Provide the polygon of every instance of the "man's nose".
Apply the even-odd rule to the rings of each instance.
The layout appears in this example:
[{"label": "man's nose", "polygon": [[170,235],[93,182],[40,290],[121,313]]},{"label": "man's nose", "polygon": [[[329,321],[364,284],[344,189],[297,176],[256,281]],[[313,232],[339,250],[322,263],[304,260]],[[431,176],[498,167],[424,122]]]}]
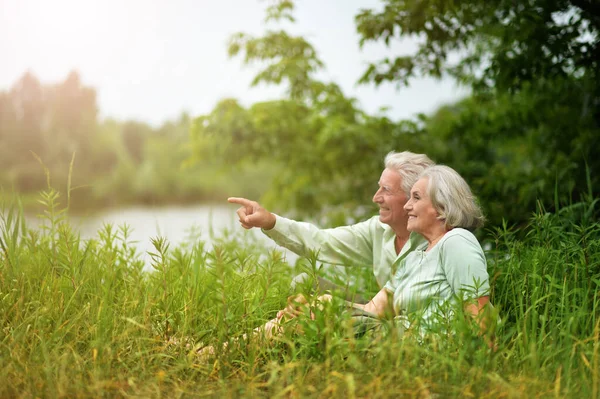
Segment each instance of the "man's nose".
[{"label": "man's nose", "polygon": [[380,194],[381,189],[378,189],[374,195],[372,201],[375,203],[380,203],[381,201],[381,192]]}]

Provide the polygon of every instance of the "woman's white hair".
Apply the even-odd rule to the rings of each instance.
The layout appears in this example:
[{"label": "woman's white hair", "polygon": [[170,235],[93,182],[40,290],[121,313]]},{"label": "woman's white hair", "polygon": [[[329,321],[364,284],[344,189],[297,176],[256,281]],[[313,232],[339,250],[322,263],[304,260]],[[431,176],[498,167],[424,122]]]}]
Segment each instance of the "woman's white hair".
[{"label": "woman's white hair", "polygon": [[419,178],[428,178],[427,193],[434,207],[439,215],[439,219],[445,221],[447,227],[458,227],[467,229],[471,231],[483,226],[485,218],[469,186],[463,178],[453,169],[444,165],[436,165],[428,168],[423,172]]},{"label": "woman's white hair", "polygon": [[392,151],[386,155],[384,162],[385,168],[397,171],[401,175],[402,181],[402,189],[409,197],[411,188],[425,169],[436,164],[425,154],[418,154],[407,151],[401,152],[396,152]]}]

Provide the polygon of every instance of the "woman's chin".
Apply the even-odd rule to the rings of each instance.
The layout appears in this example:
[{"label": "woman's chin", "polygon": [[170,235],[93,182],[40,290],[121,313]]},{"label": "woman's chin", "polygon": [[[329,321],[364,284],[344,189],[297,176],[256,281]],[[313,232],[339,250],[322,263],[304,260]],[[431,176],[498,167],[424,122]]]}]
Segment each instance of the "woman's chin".
[{"label": "woman's chin", "polygon": [[411,232],[412,233],[420,233],[420,230],[419,232],[418,227],[411,223],[408,223],[407,227],[407,231]]}]

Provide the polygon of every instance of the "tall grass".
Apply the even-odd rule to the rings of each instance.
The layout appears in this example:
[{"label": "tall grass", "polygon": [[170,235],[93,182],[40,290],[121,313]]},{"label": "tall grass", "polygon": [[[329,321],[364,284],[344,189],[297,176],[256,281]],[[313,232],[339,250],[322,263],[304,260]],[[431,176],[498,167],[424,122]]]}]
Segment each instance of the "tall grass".
[{"label": "tall grass", "polygon": [[[70,227],[57,192],[49,189],[40,196],[43,208],[42,229],[26,226],[18,202],[1,205],[0,224],[0,397],[239,397],[491,397],[598,397],[600,335],[598,286],[600,282],[600,225],[581,211],[595,206],[595,202],[574,205],[551,215],[540,209],[524,232],[502,228],[494,230],[495,244],[488,257],[493,290],[492,300],[503,321],[497,331],[497,351],[493,353],[469,326],[456,324],[450,332],[429,335],[425,340],[407,333],[401,336],[393,333],[355,338],[346,316],[340,316],[335,303],[316,313],[316,320],[300,317],[303,334],[294,334],[290,329],[273,343],[256,338],[231,342],[274,316],[286,301],[293,272],[278,252],[265,252],[256,244],[232,233],[215,238],[211,249],[202,241],[193,237],[180,247],[170,248],[167,238],[153,238],[152,272],[143,272],[144,264],[129,238],[129,226],[104,226],[93,240],[84,240]],[[206,362],[196,356],[196,350],[208,343],[218,348],[216,356]],[[313,258],[304,261],[313,273],[318,268]]]}]

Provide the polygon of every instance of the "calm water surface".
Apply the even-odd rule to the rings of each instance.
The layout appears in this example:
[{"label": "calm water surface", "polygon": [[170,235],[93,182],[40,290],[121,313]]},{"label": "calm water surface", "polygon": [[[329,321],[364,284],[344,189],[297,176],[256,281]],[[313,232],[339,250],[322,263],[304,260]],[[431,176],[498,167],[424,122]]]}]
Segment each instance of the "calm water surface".
[{"label": "calm water surface", "polygon": [[[166,238],[172,248],[186,241],[192,236],[198,236],[207,243],[207,248],[211,248],[211,237],[222,237],[225,232],[233,233],[241,237],[257,240],[257,244],[269,249],[274,248],[284,249],[277,246],[257,229],[245,230],[240,226],[235,212],[239,206],[227,204],[223,205],[172,206],[160,207],[131,207],[110,210],[84,216],[73,216],[69,218],[74,228],[80,232],[83,239],[98,238],[98,231],[103,229],[104,225],[110,223],[116,228],[127,224],[130,230],[129,241],[135,243],[142,258],[149,266],[150,258],[147,252],[153,252],[154,248],[151,243],[151,239],[159,236]],[[294,262],[298,257],[285,249],[287,261]],[[28,216],[29,227],[39,225],[40,221]]]}]

